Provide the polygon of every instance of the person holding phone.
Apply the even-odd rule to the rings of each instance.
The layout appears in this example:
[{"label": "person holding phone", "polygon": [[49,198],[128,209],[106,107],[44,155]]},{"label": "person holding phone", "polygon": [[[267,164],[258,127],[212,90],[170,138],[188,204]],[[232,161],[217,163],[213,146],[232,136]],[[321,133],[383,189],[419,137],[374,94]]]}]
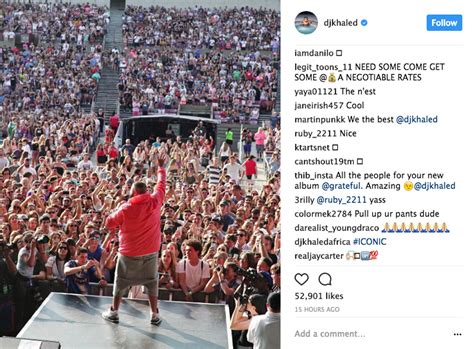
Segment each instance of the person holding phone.
[{"label": "person holding phone", "polygon": [[251,294],[247,301],[238,297],[235,301],[235,307],[232,314],[230,326],[231,330],[239,332],[235,332],[234,343],[239,345],[239,347],[253,347],[252,343],[247,340],[247,334],[252,318],[259,315],[264,315],[266,312],[266,303],[265,296],[260,294]]},{"label": "person holding phone", "polygon": [[66,278],[67,290],[70,293],[83,294],[87,295],[90,291],[89,283],[92,276],[98,277],[100,286],[105,286],[107,283],[100,270],[99,261],[92,259],[88,259],[88,252],[86,248],[82,247],[77,250],[76,259],[67,262],[64,267],[64,274]]},{"label": "person holding phone", "polygon": [[216,293],[217,298],[224,303],[228,304],[233,310],[233,296],[235,291],[239,285],[239,282],[237,278],[237,273],[238,265],[231,262],[224,265],[216,265],[213,270],[212,275],[205,287],[204,290],[205,293]]},{"label": "person holding phone", "polygon": [[168,289],[174,288],[178,288],[178,280],[176,270],[177,263],[175,254],[171,251],[163,248],[161,257],[159,261],[158,270],[160,275],[159,284],[160,287],[164,287]]},{"label": "person holding phone", "polygon": [[280,332],[281,328],[280,324],[281,322],[280,311],[281,307],[280,292],[271,292],[267,299],[267,310],[266,314],[253,316],[250,321],[248,328],[247,337],[248,342],[254,343],[253,344],[254,349],[276,348],[280,348],[281,344],[280,342],[281,338]]}]

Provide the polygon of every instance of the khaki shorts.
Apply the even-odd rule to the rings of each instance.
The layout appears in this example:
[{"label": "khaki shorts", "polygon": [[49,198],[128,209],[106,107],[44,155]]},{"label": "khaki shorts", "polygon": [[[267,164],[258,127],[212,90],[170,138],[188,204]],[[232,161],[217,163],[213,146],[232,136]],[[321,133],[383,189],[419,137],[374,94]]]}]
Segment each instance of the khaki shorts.
[{"label": "khaki shorts", "polygon": [[158,295],[157,262],[157,257],[158,253],[154,253],[142,256],[134,257],[130,257],[122,255],[119,252],[117,261],[115,275],[113,293],[114,296],[127,296],[130,286],[141,285],[146,287],[148,292],[146,293],[153,295]]}]

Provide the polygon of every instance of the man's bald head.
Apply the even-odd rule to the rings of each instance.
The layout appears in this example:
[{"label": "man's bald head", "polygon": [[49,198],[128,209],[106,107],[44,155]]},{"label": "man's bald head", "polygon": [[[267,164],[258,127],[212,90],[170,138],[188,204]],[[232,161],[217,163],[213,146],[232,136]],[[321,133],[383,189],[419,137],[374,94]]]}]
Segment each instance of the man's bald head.
[{"label": "man's bald head", "polygon": [[135,182],[132,187],[131,189],[132,191],[132,196],[139,195],[143,194],[147,192],[147,185],[143,182]]}]

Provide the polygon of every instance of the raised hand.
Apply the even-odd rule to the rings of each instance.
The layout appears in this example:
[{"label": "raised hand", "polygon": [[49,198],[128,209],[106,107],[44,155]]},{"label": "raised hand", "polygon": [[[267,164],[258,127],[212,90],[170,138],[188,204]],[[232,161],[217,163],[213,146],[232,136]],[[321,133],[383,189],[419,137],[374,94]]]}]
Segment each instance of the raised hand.
[{"label": "raised hand", "polygon": [[163,167],[167,159],[166,155],[165,153],[161,153],[157,156],[156,160],[159,167]]}]

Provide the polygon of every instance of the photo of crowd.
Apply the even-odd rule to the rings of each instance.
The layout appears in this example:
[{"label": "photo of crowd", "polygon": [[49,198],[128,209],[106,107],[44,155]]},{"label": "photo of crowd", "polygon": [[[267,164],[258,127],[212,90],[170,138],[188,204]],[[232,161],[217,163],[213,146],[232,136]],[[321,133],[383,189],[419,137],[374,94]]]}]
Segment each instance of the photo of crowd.
[{"label": "photo of crowd", "polygon": [[123,37],[125,49],[121,52],[111,52],[109,58],[114,67],[121,72],[119,86],[121,107],[135,115],[144,115],[178,109],[178,105],[189,104],[211,105],[222,120],[239,122],[241,117],[257,121],[260,108],[270,112],[275,104],[278,81],[275,59],[279,53],[279,13],[275,11],[247,8],[239,9],[180,9],[160,7],[127,7],[123,17]]},{"label": "photo of crowd", "polygon": [[[89,4],[1,3],[0,8],[0,33],[6,41],[15,33],[31,33],[42,38],[40,43],[0,48],[0,335],[16,335],[44,300],[44,284],[49,290],[80,294],[93,294],[112,285],[121,248],[120,229],[110,224],[109,217],[131,198],[131,190],[138,183],[145,183],[148,194],[158,190],[159,168],[165,167],[166,185],[160,213],[161,246],[156,267],[160,291],[171,291],[179,301],[223,303],[229,305],[234,346],[262,348],[278,338],[279,344],[281,216],[280,205],[280,122],[260,122],[260,114],[277,115],[280,12],[262,8],[178,8],[127,6],[122,17],[123,50],[105,50],[103,46],[110,14],[107,8]],[[129,138],[121,144],[114,143],[119,117],[103,125],[104,116],[93,107],[104,65],[112,66],[120,75],[118,83],[120,112],[130,112],[132,116],[177,112],[180,105],[209,105],[223,126],[237,122],[259,125],[254,133],[247,128],[220,141],[198,123],[190,134],[167,133],[167,137],[152,137],[133,143]],[[251,318],[274,323],[272,338],[261,334]],[[146,288],[133,286],[127,297],[146,299]]]}]

